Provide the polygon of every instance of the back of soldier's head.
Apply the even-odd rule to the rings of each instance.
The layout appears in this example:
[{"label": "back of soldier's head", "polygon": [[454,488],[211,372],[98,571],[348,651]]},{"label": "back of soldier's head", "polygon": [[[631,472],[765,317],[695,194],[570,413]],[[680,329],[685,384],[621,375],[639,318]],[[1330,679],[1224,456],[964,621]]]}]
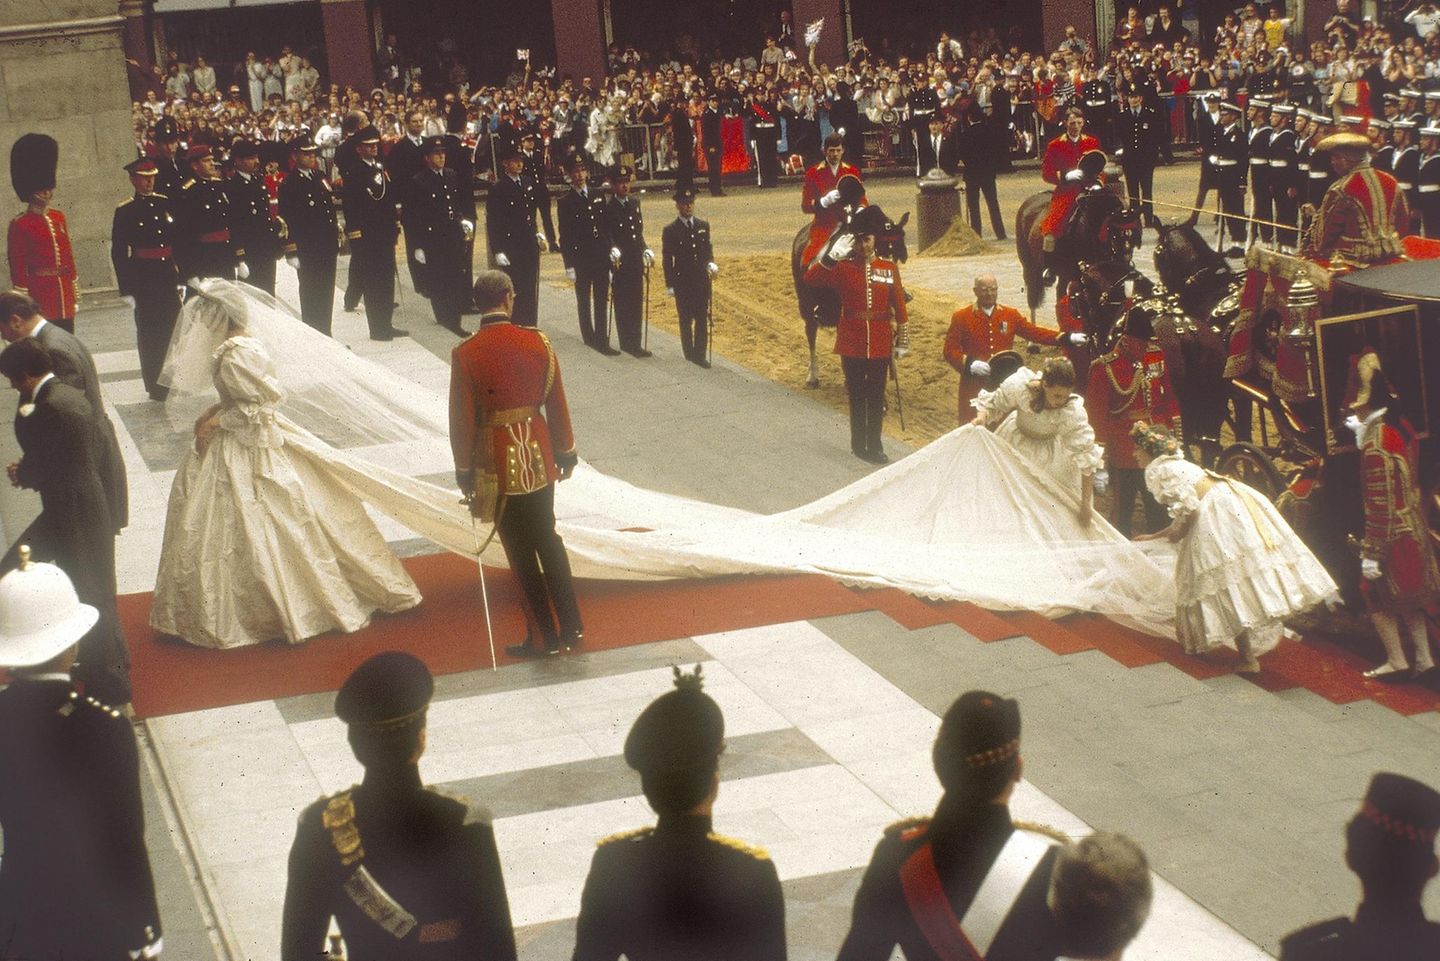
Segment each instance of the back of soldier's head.
[{"label": "back of soldier's head", "polygon": [[347,725],[348,740],[357,760],[368,769],[399,769],[414,763],[418,758],[425,733],[427,708],[434,691],[433,679],[427,667],[417,658],[405,652],[391,651],[375,655],[355,669],[337,693],[335,708],[337,717]]},{"label": "back of soldier's head", "polygon": [[1019,767],[1020,716],[1018,702],[984,691],[970,691],[958,698],[946,712],[932,752],[934,769],[946,793],[967,800],[982,802],[998,799],[1015,780]]},{"label": "back of soldier's head", "polygon": [[1347,825],[1346,862],[1362,882],[1368,898],[1377,897],[1408,901],[1418,899],[1425,886],[1440,868],[1433,847],[1440,824],[1440,793],[1415,779],[1388,772],[1378,772],[1373,778],[1359,811]]},{"label": "back of soldier's head", "polygon": [[1101,832],[1061,848],[1052,871],[1048,903],[1059,930],[1065,956],[1078,960],[1114,958],[1136,936],[1149,914],[1153,891],[1148,863],[1141,848],[1125,835]]},{"label": "back of soldier's head", "polygon": [[687,813],[704,802],[714,787],[720,756],[724,748],[724,718],[718,704],[702,690],[703,679],[701,670],[698,666],[692,675],[675,669],[676,689],[660,696],[640,714],[627,737],[623,754],[628,765],[640,773],[643,793],[653,809],[660,815]]}]

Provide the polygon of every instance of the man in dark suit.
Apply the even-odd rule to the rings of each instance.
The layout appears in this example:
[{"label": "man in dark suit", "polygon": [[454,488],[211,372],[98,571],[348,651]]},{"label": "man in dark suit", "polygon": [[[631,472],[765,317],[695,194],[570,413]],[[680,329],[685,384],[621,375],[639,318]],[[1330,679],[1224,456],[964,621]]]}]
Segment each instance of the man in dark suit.
[{"label": "man in dark suit", "polygon": [[425,746],[426,716],[435,685],[427,667],[411,654],[392,651],[372,656],[353,671],[336,696],[334,713],[347,725],[349,745],[366,772],[361,785],[318,800],[302,812],[290,854],[282,924],[280,961],[307,961],[326,956],[328,930],[333,916],[352,959],[515,960],[516,950],[503,875],[489,811],[465,798],[424,788],[417,765]]},{"label": "man in dark suit", "polygon": [[0,371],[21,395],[14,427],[23,459],[6,467],[12,484],[39,492],[42,511],[18,541],[29,545],[37,559],[53,562],[69,575],[81,600],[100,611],[98,623],[80,640],[80,660],[74,673],[90,695],[116,706],[130,702],[129,658],[116,613],[115,524],[98,463],[101,429],[83,392],[57,379],[50,352],[32,336],[9,345],[0,356]]},{"label": "man in dark suit", "polygon": [[467,336],[460,319],[464,305],[470,301],[470,292],[464,285],[464,256],[466,240],[474,236],[474,224],[464,216],[461,186],[454,171],[446,168],[445,138],[434,137],[427,140],[425,147],[426,166],[411,179],[404,204],[405,234],[413,245],[418,268],[424,276],[424,286],[438,324],[462,337]]},{"label": "man in dark suit", "polygon": [[917,177],[922,177],[932,169],[939,169],[952,177],[957,171],[959,159],[954,136],[946,133],[946,116],[938,110],[929,116],[925,131],[920,131],[916,143],[917,169]]},{"label": "man in dark suit", "polygon": [[723,146],[723,115],[720,109],[720,101],[717,94],[711,93],[708,98],[706,108],[702,114],[700,123],[704,150],[706,157],[710,194],[715,197],[724,196],[722,188]]},{"label": "man in dark suit", "polygon": [[606,230],[611,242],[610,257],[612,268],[611,287],[620,349],[638,359],[652,356],[643,342],[645,277],[654,260],[653,250],[649,249],[644,236],[643,214],[638,199],[632,195],[631,188],[634,172],[629,166],[621,165],[612,179],[613,194],[606,205]]},{"label": "man in dark suit", "polygon": [[273,296],[275,292],[276,263],[283,249],[281,225],[271,215],[269,194],[260,172],[260,152],[257,144],[241,140],[234,145],[231,152],[234,174],[225,184],[224,189],[230,205],[231,237],[238,257],[248,266],[248,273],[245,282]]},{"label": "man in dark suit", "polygon": [[1157,111],[1144,103],[1144,91],[1137,86],[1128,93],[1126,107],[1115,120],[1116,155],[1120,162],[1124,174],[1129,202],[1133,209],[1139,203],[1145,226],[1159,227],[1152,204],[1154,170],[1159,160],[1160,138],[1166,129]]},{"label": "man in dark suit", "polygon": [[176,263],[174,248],[177,240],[171,199],[156,192],[158,167],[151,159],[134,160],[125,168],[135,189],[134,196],[117,207],[112,221],[111,254],[121,298],[133,309],[142,380],[151,400],[163,401],[167,393],[158,381],[181,305],[177,288],[181,280]]},{"label": "man in dark suit", "polygon": [[559,243],[567,278],[574,282],[580,331],[585,344],[609,357],[621,353],[611,346],[608,313],[610,240],[605,218],[605,199],[601,191],[590,188],[588,165],[583,155],[576,152],[568,158],[567,165],[572,189],[556,201],[559,220]]},{"label": "man in dark suit", "polygon": [[[403,193],[413,177],[424,167],[423,136],[425,117],[423,111],[413,110],[406,117],[406,135],[392,145],[384,159],[385,166],[396,189],[393,199],[397,215],[405,200]],[[413,288],[421,295],[425,295],[424,274],[414,257],[414,244],[407,233],[405,240],[407,262]]]},{"label": "man in dark suit", "polygon": [[395,203],[390,176],[378,160],[379,132],[372,125],[356,133],[356,158],[345,177],[342,199],[352,259],[352,276],[359,285],[372,340],[387,341],[399,336],[408,336],[408,331],[393,327],[395,267],[395,248],[398,232]]},{"label": "man in dark suit", "polygon": [[10,686],[0,692],[0,826],[5,836],[5,856],[0,861],[0,956],[19,959],[156,958],[161,952],[161,926],[145,839],[139,755],[130,722],[120,710],[74,688],[71,678],[78,643],[96,621],[99,612],[79,602],[68,577],[55,566],[30,560],[25,550],[20,567],[0,579],[0,606],[6,611],[5,633],[0,634],[0,666],[10,670]]},{"label": "man in dark suit", "polygon": [[316,144],[307,137],[295,147],[296,168],[280,183],[278,194],[279,214],[289,228],[285,254],[287,262],[298,274],[301,317],[307,325],[329,336],[331,332],[339,237],[333,190],[320,171]]},{"label": "man in dark suit", "polygon": [[678,188],[674,195],[678,216],[662,232],[662,258],[667,293],[675,299],[683,353],[686,359],[703,368],[709,369],[712,363],[707,359],[712,279],[719,270],[714,258],[709,222],[695,217],[695,191],[691,188]]},{"label": "man in dark suit", "polygon": [[993,123],[988,121],[979,107],[972,104],[966,111],[958,137],[955,149],[958,160],[962,163],[968,216],[971,227],[979,235],[982,230],[980,199],[983,193],[990,216],[995,236],[998,240],[1006,239],[1004,222],[999,207],[996,186],[996,175],[1001,164],[1004,148]]},{"label": "man in dark suit", "polygon": [[502,171],[486,197],[486,226],[489,251],[498,267],[510,277],[515,290],[515,307],[512,317],[516,325],[538,327],[539,252],[549,246],[546,234],[536,228],[536,213],[540,203],[539,187],[523,175],[523,157],[515,147],[502,142],[497,148]]}]

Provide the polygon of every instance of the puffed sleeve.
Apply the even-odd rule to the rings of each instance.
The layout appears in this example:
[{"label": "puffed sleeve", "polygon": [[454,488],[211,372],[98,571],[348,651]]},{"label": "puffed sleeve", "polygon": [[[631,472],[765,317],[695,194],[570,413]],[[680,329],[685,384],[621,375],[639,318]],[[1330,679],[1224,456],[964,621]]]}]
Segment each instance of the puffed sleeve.
[{"label": "puffed sleeve", "polygon": [[1145,471],[1146,486],[1158,502],[1166,507],[1172,519],[1181,520],[1199,508],[1199,500],[1194,479],[1184,467],[1186,462],[1176,457],[1167,457],[1153,460]]},{"label": "puffed sleeve", "polygon": [[248,338],[241,337],[227,340],[216,352],[218,388],[224,403],[218,419],[222,429],[244,435],[251,446],[280,446],[280,441],[274,431],[274,410],[283,395],[274,373],[272,362],[258,342]]},{"label": "puffed sleeve", "polygon": [[1096,441],[1096,436],[1087,416],[1082,399],[1077,395],[1072,395],[1062,411],[1062,422],[1058,435],[1068,455],[1082,475],[1091,475],[1103,468],[1104,450]]},{"label": "puffed sleeve", "polygon": [[1029,384],[1038,376],[1028,368],[1022,367],[1005,380],[995,391],[981,390],[976,398],[971,401],[971,405],[985,415],[987,426],[992,428],[998,425],[1004,418],[1024,404],[1029,402]]}]

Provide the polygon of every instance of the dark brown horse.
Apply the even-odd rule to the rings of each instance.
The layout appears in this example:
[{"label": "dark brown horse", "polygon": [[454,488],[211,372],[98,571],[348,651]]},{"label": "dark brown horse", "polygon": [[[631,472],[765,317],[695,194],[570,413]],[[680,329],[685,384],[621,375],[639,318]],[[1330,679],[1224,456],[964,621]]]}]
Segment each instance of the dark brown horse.
[{"label": "dark brown horse", "polygon": [[[1057,244],[1055,257],[1057,289],[1065,289],[1078,274],[1081,262],[1116,261],[1129,263],[1140,238],[1140,211],[1129,209],[1117,181],[1104,187],[1093,188],[1077,197]],[[1044,298],[1045,285],[1043,277],[1045,258],[1040,227],[1049,211],[1053,192],[1047,191],[1032,195],[1023,202],[1016,216],[1015,232],[1018,257],[1021,263],[1032,320]]]}]

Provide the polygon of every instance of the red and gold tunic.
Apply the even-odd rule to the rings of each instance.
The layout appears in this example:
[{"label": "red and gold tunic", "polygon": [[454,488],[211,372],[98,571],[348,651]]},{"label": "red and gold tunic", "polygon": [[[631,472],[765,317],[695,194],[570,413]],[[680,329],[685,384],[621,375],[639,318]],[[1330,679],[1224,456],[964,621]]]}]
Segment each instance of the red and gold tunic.
[{"label": "red and gold tunic", "polygon": [[1399,231],[1409,224],[1409,212],[1404,192],[1391,174],[1373,169],[1367,161],[1328,187],[1301,255],[1331,267],[1358,267],[1391,262],[1399,258],[1404,250]]},{"label": "red and gold tunic", "polygon": [[75,317],[77,302],[77,275],[72,247],[65,216],[59,210],[47,209],[41,214],[26,210],[11,221],[8,233],[8,257],[13,287],[28,294],[36,301],[43,316],[51,320],[70,320]]},{"label": "red and gold tunic", "polygon": [[904,293],[898,266],[889,260],[876,259],[865,265],[852,259],[839,262],[828,268],[818,258],[807,270],[805,279],[808,284],[835,288],[840,294],[841,313],[837,328],[835,353],[848,357],[877,359],[890,357],[898,328],[908,322]]},{"label": "red and gold tunic", "polygon": [[[820,200],[831,191],[835,189],[842,178],[849,175],[860,179],[860,171],[852,165],[842,162],[835,170],[823,162],[810,168],[806,173],[802,191],[802,210],[814,217],[810,229],[810,239],[802,255],[801,263],[807,265],[811,263],[839,224],[843,210],[838,204],[827,208],[821,205]],[[867,201],[861,200],[863,206]]]},{"label": "red and gold tunic", "polygon": [[1012,349],[1017,335],[1035,343],[1051,345],[1058,343],[1062,332],[1042,328],[1033,324],[1016,308],[997,304],[988,316],[974,304],[970,304],[953,313],[943,348],[944,359],[960,374],[958,397],[958,417],[961,424],[969,423],[975,415],[970,403],[986,385],[983,379],[970,376],[968,371],[971,360],[989,361],[996,353]]},{"label": "red and gold tunic", "polygon": [[574,437],[558,364],[547,338],[537,330],[514,325],[508,320],[484,320],[479,330],[453,350],[450,395],[450,438],[457,475],[469,477],[478,469],[497,475],[500,493],[521,494],[539,491],[559,478],[557,459],[574,464]]},{"label": "red and gold tunic", "polygon": [[1399,611],[1422,609],[1440,597],[1440,577],[1418,487],[1416,446],[1399,428],[1382,422],[1368,430],[1361,451],[1361,474],[1365,524],[1361,556],[1380,562],[1381,578],[1362,581],[1362,589],[1372,610]]},{"label": "red and gold tunic", "polygon": [[1181,428],[1180,410],[1168,373],[1163,352],[1156,340],[1145,342],[1136,337],[1121,336],[1113,351],[1096,359],[1091,364],[1085,398],[1097,439],[1105,449],[1110,467],[1140,469],[1130,431],[1134,423],[1141,421],[1164,425],[1178,434]]},{"label": "red and gold tunic", "polygon": [[1042,177],[1045,182],[1055,186],[1049,210],[1040,227],[1043,235],[1053,235],[1058,232],[1082,187],[1080,183],[1067,182],[1063,179],[1066,173],[1076,169],[1085,153],[1101,148],[1097,138],[1084,133],[1077,141],[1071,139],[1063,133],[1048,144],[1042,159]]}]

